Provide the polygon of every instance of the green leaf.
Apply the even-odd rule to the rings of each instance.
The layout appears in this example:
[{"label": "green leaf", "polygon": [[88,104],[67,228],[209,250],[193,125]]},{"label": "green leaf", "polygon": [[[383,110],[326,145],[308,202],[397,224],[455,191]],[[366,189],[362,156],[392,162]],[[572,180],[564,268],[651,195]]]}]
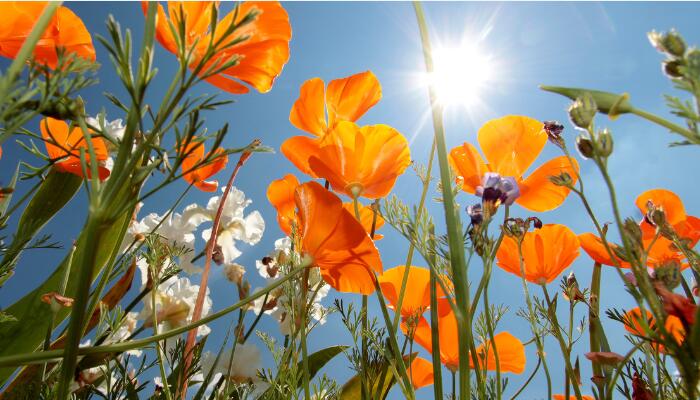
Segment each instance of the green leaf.
[{"label": "green leaf", "polygon": [[580,97],[586,92],[590,93],[595,101],[599,111],[605,114],[609,114],[611,117],[632,112],[634,108],[627,98],[630,97],[626,94],[616,94],[608,92],[578,88],[573,88],[550,86],[539,86],[543,90],[559,94],[574,100]]},{"label": "green leaf", "polygon": [[[308,356],[309,378],[311,381],[318,372],[326,364],[337,355],[343,352],[349,346],[340,345],[333,346],[322,349]],[[303,379],[300,373],[297,384],[297,387],[301,387]],[[297,366],[298,371],[303,371],[303,363],[299,362]]]},{"label": "green leaf", "polygon": [[16,322],[17,320],[15,317],[10,314],[0,311],[0,324],[10,322]]},{"label": "green leaf", "polygon": [[9,279],[23,249],[46,224],[74,197],[81,185],[82,179],[75,175],[52,170],[48,175],[26,207],[18,222],[17,228],[13,240],[0,263],[0,288],[8,278]]},{"label": "green leaf", "polygon": [[13,192],[16,186],[16,183],[18,179],[19,173],[19,165],[18,165],[9,186],[4,188],[12,190],[9,194],[0,195],[0,227],[4,226],[5,214],[11,201]]},{"label": "green leaf", "polygon": [[[66,257],[60,265],[48,279],[11,306],[4,310],[18,319],[18,323],[0,324],[0,342],[3,346],[0,350],[0,356],[14,355],[33,352],[42,344],[51,312],[49,306],[41,301],[41,295],[59,289],[66,270],[68,257]],[[132,216],[133,209],[128,209],[113,223],[109,226],[100,242],[96,243],[90,238],[81,234],[76,242],[76,248],[74,259],[79,259],[87,246],[97,246],[97,257],[93,272],[93,281],[118,251]],[[126,187],[117,195],[121,201],[114,202],[120,206],[125,202],[138,195],[137,190]],[[72,269],[66,290],[66,297],[74,297],[78,271]],[[54,328],[60,324],[70,313],[70,308],[62,308],[56,315]],[[0,386],[12,375],[14,368],[1,368],[0,373]]]}]

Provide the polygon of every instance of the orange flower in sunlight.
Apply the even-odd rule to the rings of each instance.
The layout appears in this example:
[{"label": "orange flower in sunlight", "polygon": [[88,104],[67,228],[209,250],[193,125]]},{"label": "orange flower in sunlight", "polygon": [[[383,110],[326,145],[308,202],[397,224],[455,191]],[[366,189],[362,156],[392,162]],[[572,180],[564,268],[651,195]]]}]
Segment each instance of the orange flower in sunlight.
[{"label": "orange flower in sunlight", "polygon": [[360,223],[344,208],[340,199],[335,195],[316,182],[308,182],[296,188],[295,203],[298,211],[299,229],[302,251],[312,259],[312,263],[320,269],[322,277],[327,283],[338,291],[368,294],[373,293],[375,274],[382,274],[382,264],[378,250]]},{"label": "orange flower in sunlight", "polygon": [[[565,400],[566,398],[566,396],[561,394],[554,394],[553,396],[553,400]],[[582,395],[581,398],[583,400],[595,400],[593,396],[587,395]],[[570,395],[569,400],[575,400],[577,399],[576,396],[571,396]]]},{"label": "orange flower in sunlight", "polygon": [[319,140],[340,121],[348,121],[355,122],[382,98],[381,86],[375,75],[370,70],[343,78],[332,80],[325,89],[324,82],[319,77],[308,80],[301,86],[300,93],[291,110],[289,119],[294,126],[317,137],[295,136],[288,139],[281,146],[282,153],[298,168],[304,173],[313,177],[317,177],[308,165],[308,158],[318,150]]},{"label": "orange flower in sunlight", "polygon": [[[440,349],[440,357],[443,364],[451,371],[457,371],[459,367],[459,356],[457,322],[455,315],[448,302],[444,301],[439,303],[438,312],[438,330]],[[502,332],[494,336],[501,372],[510,372],[520,374],[525,370],[526,358],[524,346],[521,341],[508,332]],[[432,353],[431,326],[425,318],[420,318],[414,332],[414,340],[427,350]],[[488,370],[496,370],[495,356],[492,345],[482,344],[477,347],[476,352],[482,367]],[[473,361],[470,355],[470,365],[473,369]],[[406,332],[406,324],[402,324],[402,329]]]},{"label": "orange flower in sunlight", "polygon": [[[475,146],[469,143],[465,143],[451,150],[449,160],[458,175],[458,180],[465,192],[474,194],[482,184],[486,173],[495,173],[502,177],[512,177],[517,183],[519,190],[519,197],[514,201],[526,209],[537,212],[552,210],[561,205],[568,195],[570,190],[562,186],[557,186],[550,181],[549,176],[557,176],[565,172],[569,174],[573,183],[577,182],[576,172],[565,155],[551,159],[532,172],[525,179],[524,174],[542,151],[548,139],[542,122],[523,116],[507,116],[489,121],[478,130],[477,138],[486,160],[482,158]],[[574,159],[575,168],[578,169],[578,165]]]},{"label": "orange flower in sunlight", "polygon": [[419,389],[426,386],[432,385],[434,381],[433,366],[431,362],[423,358],[417,357],[412,361],[409,367],[409,371],[412,384],[415,390]]},{"label": "orange flower in sunlight", "polygon": [[668,190],[662,189],[653,189],[640,194],[635,201],[635,203],[645,217],[640,224],[644,238],[654,237],[656,228],[653,221],[655,211],[663,211],[666,221],[676,232],[680,237],[690,241],[690,247],[694,246],[700,238],[700,218],[686,214],[685,208],[680,198],[674,193]]},{"label": "orange flower in sunlight", "polygon": [[[430,307],[430,270],[428,269],[415,266],[411,266],[400,311],[402,318],[408,318],[420,315]],[[401,265],[385,271],[379,279],[379,281],[382,292],[389,303],[389,308],[395,310],[402,285],[403,277],[406,270],[405,266]],[[437,292],[438,297],[445,297],[444,293],[438,285]]]},{"label": "orange flower in sunlight", "polygon": [[[81,163],[81,149],[84,149],[88,177],[91,177],[90,156],[87,143],[84,137],[82,130],[78,127],[70,128],[66,122],[51,118],[41,119],[40,128],[46,147],[48,155],[51,161],[55,162],[54,166],[58,171],[70,173],[78,176],[83,177],[83,171]],[[105,180],[110,175],[110,171],[104,166],[108,156],[108,151],[102,138],[92,136],[91,141],[92,145],[98,165],[97,167],[100,180]]]},{"label": "orange flower in sunlight", "polygon": [[[613,257],[610,256],[604,244],[600,238],[592,233],[584,233],[579,235],[581,246],[584,250],[594,261],[605,265],[614,266],[618,265],[622,268],[630,268],[630,264],[616,255],[614,249],[621,249],[618,245],[608,242],[613,252]],[[658,237],[649,251],[647,255],[647,266],[654,268],[671,263],[679,263],[682,269],[687,268],[688,264],[681,262],[686,258],[675,246],[671,241],[663,237]],[[652,245],[653,237],[647,237],[642,239],[644,248],[647,249]]]},{"label": "orange flower in sunlight", "polygon": [[299,184],[298,180],[293,174],[287,174],[282,178],[271,182],[267,190],[267,197],[269,201],[275,208],[277,212],[277,221],[282,231],[288,235],[292,234],[292,226],[297,224],[295,212],[295,191]]},{"label": "orange flower in sunlight", "polygon": [[394,129],[386,125],[377,125],[360,127],[351,122],[342,121],[337,124],[335,129],[325,135],[320,141],[318,151],[309,157],[308,162],[316,176],[327,179],[335,191],[346,194],[351,197],[363,197],[371,199],[383,198],[390,192],[398,176],[402,174],[411,162],[408,143],[404,136]]},{"label": "orange flower in sunlight", "polygon": [[[193,48],[191,67],[199,64],[205,55],[210,42],[216,43],[223,39],[225,32],[229,27],[241,23],[249,13],[253,12],[257,14],[252,21],[244,24],[223,42],[218,44],[216,53],[204,69],[223,64],[238,56],[237,63],[216,75],[210,76],[206,80],[220,89],[233,94],[247,93],[250,89],[238,81],[245,82],[263,94],[270,90],[276,77],[280,74],[289,57],[289,43],[292,32],[287,13],[279,2],[242,2],[238,7],[216,22],[217,28],[213,38],[210,29],[213,8],[218,7],[218,2],[189,2],[169,1],[167,4],[168,12],[167,16],[162,5],[158,4],[156,27],[156,37],[163,47],[174,54],[178,54],[177,42],[170,27],[171,22],[177,31],[180,22],[184,20],[185,30],[185,45],[188,50]],[[144,14],[147,10],[148,2],[142,2]]]},{"label": "orange flower in sunlight", "polygon": [[[34,49],[33,56],[35,61],[55,69],[58,61],[57,48],[63,48],[66,52],[91,61],[95,61],[95,52],[90,34],[80,18],[65,6],[59,6]],[[13,59],[17,56],[21,47],[41,15],[48,2],[0,2],[0,13],[3,17],[3,21],[0,25],[0,55]]]},{"label": "orange flower in sunlight", "polygon": [[[637,336],[648,337],[642,323],[642,314],[639,307],[635,307],[625,313],[625,321],[624,328],[630,333]],[[683,341],[686,335],[684,327],[680,319],[677,317],[670,315],[666,318],[664,326],[665,329],[676,341],[680,345]],[[656,322],[650,311],[646,310],[646,320],[649,327],[653,332],[657,330]],[[658,349],[661,352],[665,352],[664,346],[654,343],[654,347]]]},{"label": "orange flower in sunlight", "polygon": [[[194,137],[185,147],[182,152],[184,156],[182,163],[183,179],[204,192],[214,192],[218,187],[218,181],[207,181],[207,179],[225,168],[228,161],[228,157],[225,153],[223,149],[216,149],[213,154],[208,154],[205,156],[204,142],[196,142]],[[203,162],[209,158],[209,163],[199,166]]]},{"label": "orange flower in sunlight", "polygon": [[[375,213],[373,207],[370,205],[360,205],[359,210],[360,216],[359,220],[366,232],[371,235],[374,230],[373,240],[379,240],[383,238],[383,235],[376,233],[384,224],[384,218],[376,212],[376,221],[375,218]],[[356,216],[353,202],[345,202],[342,206],[354,216]]]},{"label": "orange flower in sunlight", "polygon": [[[522,243],[522,256],[526,280],[538,284],[550,283],[560,275],[579,256],[579,241],[577,237],[568,227],[558,224],[545,224],[539,229],[526,233]],[[497,263],[499,267],[516,275],[521,276],[520,262],[517,241],[513,238],[505,236],[497,252]]]}]

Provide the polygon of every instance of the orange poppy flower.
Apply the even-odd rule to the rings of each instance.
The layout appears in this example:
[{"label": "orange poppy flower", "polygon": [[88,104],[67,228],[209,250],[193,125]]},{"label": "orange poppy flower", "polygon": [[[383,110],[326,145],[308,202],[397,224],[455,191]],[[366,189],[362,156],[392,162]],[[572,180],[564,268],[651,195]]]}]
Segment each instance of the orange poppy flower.
[{"label": "orange poppy flower", "polygon": [[304,173],[313,177],[317,177],[308,165],[308,158],[318,150],[319,139],[335,127],[338,121],[356,121],[381,99],[382,93],[381,86],[375,75],[370,70],[343,78],[332,80],[325,89],[324,82],[319,77],[308,80],[301,86],[300,93],[291,110],[289,119],[294,126],[317,137],[295,136],[288,139],[281,146],[282,153],[298,168]]},{"label": "orange poppy flower", "polygon": [[[512,177],[517,183],[519,190],[519,197],[514,201],[529,210],[539,212],[555,209],[561,205],[571,191],[563,186],[556,186],[550,181],[549,176],[557,176],[564,172],[568,173],[575,184],[576,172],[565,155],[548,160],[527,177],[523,176],[543,149],[547,141],[547,134],[543,128],[543,123],[532,118],[521,116],[507,116],[489,121],[478,130],[477,138],[486,160],[482,158],[475,146],[469,143],[453,148],[448,159],[458,175],[458,180],[465,192],[475,194],[487,172],[496,173],[503,177]],[[574,159],[575,169],[579,168]]]},{"label": "orange poppy flower", "polygon": [[[283,178],[272,181],[268,187],[267,194],[268,199],[275,208],[277,212],[277,221],[282,231],[289,235],[292,233],[292,225],[296,223],[296,219],[294,194],[296,189],[299,185],[298,179],[292,174],[287,174]],[[373,240],[379,240],[383,236],[375,232],[384,225],[384,219],[378,214],[374,222],[374,212],[371,206],[360,206],[360,222],[367,233],[371,235],[373,220],[375,234]],[[355,212],[353,203],[343,203],[343,207],[355,217]]]},{"label": "orange poppy flower", "polygon": [[[565,400],[566,398],[566,396],[561,394],[554,394],[553,396],[553,400]],[[583,400],[595,400],[593,396],[587,395],[582,395],[581,398]],[[575,400],[577,399],[576,396],[570,396],[569,399],[571,400]]]},{"label": "orange poppy flower", "polygon": [[[539,229],[526,233],[522,245],[522,255],[526,280],[538,284],[550,283],[560,275],[579,256],[579,239],[567,226],[556,224],[545,224]],[[518,255],[518,246],[516,240],[510,237],[505,237],[502,242],[497,252],[497,263],[499,267],[521,277],[520,261]]]},{"label": "orange poppy flower", "polygon": [[[443,364],[451,371],[457,371],[459,367],[459,353],[457,320],[448,302],[440,302],[438,309],[438,330],[440,349],[440,357]],[[499,364],[502,372],[522,373],[525,369],[526,359],[524,346],[521,341],[508,332],[502,332],[494,336],[499,358]],[[431,326],[425,318],[420,318],[414,332],[414,340],[427,350],[432,353]],[[491,371],[496,370],[496,366],[493,346],[482,344],[476,348],[477,355],[482,362],[481,367]],[[473,362],[470,356],[470,366],[474,368]],[[406,330],[406,325],[402,323],[402,329]]]},{"label": "orange poppy flower", "polygon": [[[84,149],[87,168],[88,177],[91,177],[90,156],[87,145],[82,130],[78,127],[70,128],[66,122],[52,118],[43,118],[40,123],[40,128],[46,147],[49,158],[55,162],[53,167],[62,172],[71,173],[78,176],[83,177],[83,171],[80,157],[81,149]],[[110,171],[104,166],[108,156],[108,151],[103,139],[94,136],[91,140],[93,149],[97,159],[99,180],[105,180],[110,175]]]},{"label": "orange poppy flower", "polygon": [[394,129],[386,125],[379,125],[359,127],[355,123],[346,121],[339,121],[335,129],[326,134],[320,141],[318,151],[309,157],[308,162],[310,167],[316,176],[327,179],[335,191],[346,194],[351,197],[360,196],[371,199],[384,198],[391,190],[398,176],[402,174],[411,162],[408,143],[404,136]]},{"label": "orange poppy flower", "polygon": [[[376,221],[375,218],[375,211],[371,205],[362,205],[358,207],[360,215],[359,221],[367,233],[371,235],[373,231],[374,231],[373,240],[379,240],[383,238],[383,235],[376,233],[384,224],[384,218],[376,212]],[[342,206],[354,216],[356,216],[353,202],[345,202]],[[374,229],[373,228],[373,222],[374,224]]]},{"label": "orange poppy flower", "polygon": [[377,248],[360,223],[344,208],[340,199],[335,195],[316,182],[308,182],[296,188],[295,199],[298,215],[302,251],[311,258],[314,265],[318,267],[324,280],[337,291],[370,294],[374,291],[375,274],[382,274],[382,263]]},{"label": "orange poppy flower", "polygon": [[432,385],[434,382],[433,366],[431,362],[423,358],[417,357],[412,361],[409,367],[409,371],[412,384],[415,390],[419,389],[426,386]]},{"label": "orange poppy flower", "polygon": [[[680,198],[674,193],[668,190],[662,189],[653,189],[640,194],[634,202],[643,214],[647,215],[650,207],[664,212],[666,222],[671,225],[679,236],[690,241],[690,247],[694,246],[700,238],[700,218],[693,216],[687,215],[683,204]],[[655,228],[652,221],[645,217],[640,224],[644,237],[647,238],[655,236]]]},{"label": "orange poppy flower", "polygon": [[275,208],[277,212],[277,218],[278,224],[283,232],[289,236],[292,232],[292,226],[297,224],[295,210],[295,191],[299,184],[298,178],[291,174],[287,174],[282,178],[271,182],[267,190],[267,197],[269,201]]},{"label": "orange poppy flower", "polygon": [[[213,192],[217,190],[218,186],[218,181],[207,181],[207,179],[225,168],[228,161],[228,156],[224,154],[223,149],[216,149],[213,156],[209,155],[205,156],[204,142],[197,142],[193,139],[186,146],[183,151],[185,156],[182,162],[183,179],[204,192]],[[209,157],[212,157],[210,163],[196,167]]]},{"label": "orange poppy flower", "polygon": [[[600,238],[592,233],[583,233],[578,236],[581,246],[588,255],[595,261],[601,264],[612,266],[618,265],[622,268],[630,268],[630,264],[615,255],[614,249],[620,246],[608,242],[613,252],[613,258],[611,258],[605,246]],[[681,269],[686,269],[688,265],[682,262],[685,258],[683,254],[674,245],[671,241],[663,237],[658,237],[649,251],[647,255],[647,266],[654,268],[664,265],[671,262],[677,262],[681,265]],[[653,237],[647,237],[642,239],[643,245],[646,250],[653,242]]]},{"label": "orange poppy flower", "polygon": [[[162,5],[158,4],[156,27],[156,37],[163,47],[174,54],[178,53],[177,42],[170,27],[171,22],[176,28],[181,20],[185,20],[185,42],[187,50],[194,47],[192,65],[199,64],[208,48],[210,41],[216,42],[222,39],[224,33],[228,27],[241,22],[251,12],[258,13],[253,21],[244,25],[236,31],[234,37],[228,37],[225,43],[220,44],[216,53],[205,68],[227,62],[234,57],[239,57],[238,62],[216,75],[207,78],[206,80],[220,89],[233,94],[247,93],[250,89],[238,81],[245,82],[263,94],[270,90],[276,77],[280,74],[289,57],[289,42],[292,34],[288,16],[279,2],[244,2],[217,22],[217,28],[213,38],[209,30],[212,16],[212,7],[218,7],[218,2],[189,2],[169,1],[167,16]],[[141,2],[145,13],[149,2]],[[243,38],[239,43],[229,44]]]},{"label": "orange poppy flower", "polygon": [[[400,312],[403,318],[408,318],[423,314],[430,306],[430,270],[428,269],[415,266],[411,266],[403,299]],[[406,270],[405,266],[401,265],[385,271],[379,279],[380,286],[385,297],[388,300],[390,309],[395,310],[402,284],[404,274]],[[438,297],[444,297],[444,293],[438,285],[437,292]]]},{"label": "orange poppy flower", "polygon": [[[65,6],[59,6],[33,51],[34,61],[56,69],[58,58],[56,48],[64,48],[66,52],[91,61],[95,61],[95,50],[89,33],[81,19]],[[19,2],[0,2],[0,15],[3,15],[3,22],[0,27],[0,55],[9,58],[14,59],[38,20],[48,2]]]},{"label": "orange poppy flower", "polygon": [[[635,307],[624,314],[629,323],[624,323],[624,328],[633,335],[647,337],[641,321],[642,317],[641,311],[639,307]],[[679,345],[682,343],[685,338],[685,330],[681,320],[677,317],[669,315],[664,325],[665,330],[674,338]],[[650,311],[646,310],[646,321],[652,331],[657,329],[656,326],[656,322]],[[665,352],[664,346],[654,343],[653,345],[661,352]]]}]

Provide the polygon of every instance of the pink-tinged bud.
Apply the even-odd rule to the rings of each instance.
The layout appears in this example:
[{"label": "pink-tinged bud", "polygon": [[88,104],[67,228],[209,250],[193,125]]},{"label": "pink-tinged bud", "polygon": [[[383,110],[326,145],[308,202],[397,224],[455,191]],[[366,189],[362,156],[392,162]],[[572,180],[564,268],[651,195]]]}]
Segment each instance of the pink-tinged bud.
[{"label": "pink-tinged bud", "polygon": [[618,364],[624,361],[624,356],[614,352],[590,352],[585,354],[586,358],[594,362],[605,365],[609,365],[613,366]]}]

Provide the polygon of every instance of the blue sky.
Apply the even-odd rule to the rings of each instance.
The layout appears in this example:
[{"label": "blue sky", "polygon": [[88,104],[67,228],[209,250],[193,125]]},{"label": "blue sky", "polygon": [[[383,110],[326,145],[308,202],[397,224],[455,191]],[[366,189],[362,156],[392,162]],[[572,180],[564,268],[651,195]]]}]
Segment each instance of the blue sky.
[{"label": "blue sky", "polygon": [[[700,5],[692,3],[430,3],[424,4],[434,42],[448,45],[465,39],[476,42],[494,61],[491,83],[481,91],[480,103],[468,109],[450,108],[445,117],[449,147],[475,139],[476,131],[486,120],[509,114],[523,114],[542,120],[554,119],[566,122],[565,138],[571,143],[576,134],[566,118],[567,99],[538,90],[540,84],[587,87],[630,93],[634,105],[667,116],[661,93],[671,92],[672,86],[660,71],[661,57],[645,38],[648,31],[676,28],[693,44],[700,39],[697,17]],[[290,60],[270,93],[234,97],[223,93],[221,98],[236,99],[236,103],[205,116],[212,131],[227,122],[231,128],[223,145],[236,148],[257,137],[276,150],[286,138],[300,133],[288,121],[289,111],[303,81],[317,76],[327,81],[369,69],[376,74],[383,86],[383,99],[361,119],[362,124],[388,123],[411,139],[412,159],[425,164],[432,137],[426,93],[415,83],[424,66],[415,19],[410,3],[318,3],[285,3],[293,29]],[[677,139],[661,128],[625,115],[612,122],[603,115],[597,123],[612,129],[616,147],[609,166],[618,192],[621,209],[625,215],[639,217],[632,200],[643,191],[656,187],[671,189],[681,196],[689,213],[699,215],[700,193],[687,160],[697,155],[696,147],[667,148],[667,144]],[[245,249],[238,262],[247,267],[253,286],[260,285],[254,262],[272,249],[274,240],[282,236],[265,196],[267,183],[290,172],[302,177],[280,153],[253,156],[238,177],[236,185],[255,201],[250,208],[260,210],[267,223],[266,235],[257,246]],[[4,308],[49,275],[66,250],[31,251],[24,256],[15,275],[0,293],[0,305]],[[106,35],[105,21],[109,13],[134,33],[134,41],[139,44],[144,22],[139,3],[67,3],[83,19],[91,33]],[[510,331],[523,340],[529,339],[527,324],[514,314],[524,304],[520,279],[497,268],[493,275],[491,302],[509,305],[510,311],[497,329]],[[109,119],[122,118],[101,93],[108,91],[123,95],[104,48],[96,44],[98,62],[102,62],[99,84],[81,93],[92,115],[105,108]],[[46,228],[68,247],[84,221],[84,199],[79,197]],[[537,215],[546,223],[564,223],[580,234],[594,229],[577,200],[571,196],[560,209]],[[579,159],[590,201],[602,221],[612,220],[605,186],[593,164]],[[379,245],[385,269],[404,263],[408,244],[386,225]],[[311,351],[335,344],[349,344],[350,340],[337,316],[309,336]],[[603,307],[632,305],[614,271],[605,269],[601,299]],[[177,65],[174,56],[158,47],[155,59],[159,72],[148,98],[155,104]],[[215,310],[234,302],[235,290],[216,269],[211,284]],[[8,182],[18,159],[30,157],[12,142],[6,144],[0,166],[0,182]],[[398,181],[394,193],[409,203],[418,203],[418,181],[410,169]],[[555,341],[547,341],[550,368],[554,376],[555,393],[561,390],[563,370]],[[164,212],[163,204],[186,188],[185,182],[171,187],[145,205],[143,212]],[[341,356],[324,370],[341,384],[353,373]],[[572,267],[583,287],[589,284],[592,261],[583,253]],[[614,350],[623,353],[628,347],[616,322],[605,321]],[[225,318],[211,325],[213,333],[209,344],[221,343],[232,318]],[[540,399],[545,397],[544,378],[539,374],[523,398]],[[277,334],[277,324],[265,316],[259,328]],[[186,203],[206,203],[208,195],[193,192]],[[558,154],[548,145],[534,166]],[[525,376],[511,376],[508,394],[521,384]],[[585,366],[582,392],[589,393],[590,370]],[[528,374],[535,364],[534,349],[528,346]],[[429,205],[436,221],[442,222],[441,206]],[[478,279],[481,267],[477,261],[470,268],[471,279]],[[215,87],[202,83],[196,93],[215,93]],[[582,358],[587,349],[586,335],[576,349]],[[476,199],[463,193],[457,199],[463,206]],[[418,391],[418,398],[432,398],[432,389]],[[520,216],[530,215],[516,205],[514,213]],[[358,296],[341,296],[346,300],[359,301]],[[38,130],[37,122],[27,128]]]}]

